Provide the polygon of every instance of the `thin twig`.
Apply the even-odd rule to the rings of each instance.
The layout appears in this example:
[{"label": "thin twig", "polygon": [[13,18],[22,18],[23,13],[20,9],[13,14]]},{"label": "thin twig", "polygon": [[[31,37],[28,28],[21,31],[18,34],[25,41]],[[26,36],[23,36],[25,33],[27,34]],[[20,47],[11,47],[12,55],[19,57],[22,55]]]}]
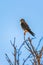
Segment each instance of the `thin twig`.
[{"label": "thin twig", "polygon": [[6,58],[9,64],[12,65],[13,65],[13,64],[6,53],[5,54]]}]

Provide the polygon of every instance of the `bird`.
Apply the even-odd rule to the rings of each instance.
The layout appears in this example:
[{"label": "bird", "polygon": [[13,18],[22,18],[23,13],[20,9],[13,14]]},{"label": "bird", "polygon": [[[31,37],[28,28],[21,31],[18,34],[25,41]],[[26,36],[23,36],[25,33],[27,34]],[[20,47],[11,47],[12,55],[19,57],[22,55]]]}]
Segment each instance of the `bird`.
[{"label": "bird", "polygon": [[23,30],[24,30],[24,34],[25,36],[28,31],[34,38],[35,34],[32,30],[31,30],[29,26],[23,18],[21,19],[20,20],[20,24]]}]

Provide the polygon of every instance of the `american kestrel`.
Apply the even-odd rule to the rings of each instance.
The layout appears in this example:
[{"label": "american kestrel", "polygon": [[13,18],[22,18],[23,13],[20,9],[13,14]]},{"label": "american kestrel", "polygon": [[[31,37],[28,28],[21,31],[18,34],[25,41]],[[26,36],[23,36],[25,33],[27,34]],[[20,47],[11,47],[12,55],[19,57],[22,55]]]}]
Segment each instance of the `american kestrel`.
[{"label": "american kestrel", "polygon": [[31,30],[27,23],[26,23],[24,19],[20,19],[21,26],[24,31],[24,35],[27,33],[25,32],[29,32],[32,36],[36,36],[35,35]]}]

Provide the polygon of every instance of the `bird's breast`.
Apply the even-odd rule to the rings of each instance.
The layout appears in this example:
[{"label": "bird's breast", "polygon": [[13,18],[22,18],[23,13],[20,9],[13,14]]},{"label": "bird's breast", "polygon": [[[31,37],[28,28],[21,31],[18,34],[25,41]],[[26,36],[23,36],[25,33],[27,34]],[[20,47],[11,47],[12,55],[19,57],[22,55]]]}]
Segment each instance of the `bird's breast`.
[{"label": "bird's breast", "polygon": [[22,23],[21,22],[21,26],[24,31],[26,28],[24,24]]}]

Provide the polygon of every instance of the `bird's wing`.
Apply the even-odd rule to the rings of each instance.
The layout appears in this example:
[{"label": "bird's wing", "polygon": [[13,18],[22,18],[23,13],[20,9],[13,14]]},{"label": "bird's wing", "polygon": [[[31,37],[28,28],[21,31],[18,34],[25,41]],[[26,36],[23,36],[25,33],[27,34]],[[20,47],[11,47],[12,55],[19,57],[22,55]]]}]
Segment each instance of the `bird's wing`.
[{"label": "bird's wing", "polygon": [[31,36],[35,36],[35,35],[31,30],[27,23],[25,22],[23,22],[24,26],[25,26],[25,30],[26,30],[31,34],[33,35]]},{"label": "bird's wing", "polygon": [[27,31],[31,30],[27,23],[25,22],[23,22],[23,24],[26,30],[29,30]]}]

